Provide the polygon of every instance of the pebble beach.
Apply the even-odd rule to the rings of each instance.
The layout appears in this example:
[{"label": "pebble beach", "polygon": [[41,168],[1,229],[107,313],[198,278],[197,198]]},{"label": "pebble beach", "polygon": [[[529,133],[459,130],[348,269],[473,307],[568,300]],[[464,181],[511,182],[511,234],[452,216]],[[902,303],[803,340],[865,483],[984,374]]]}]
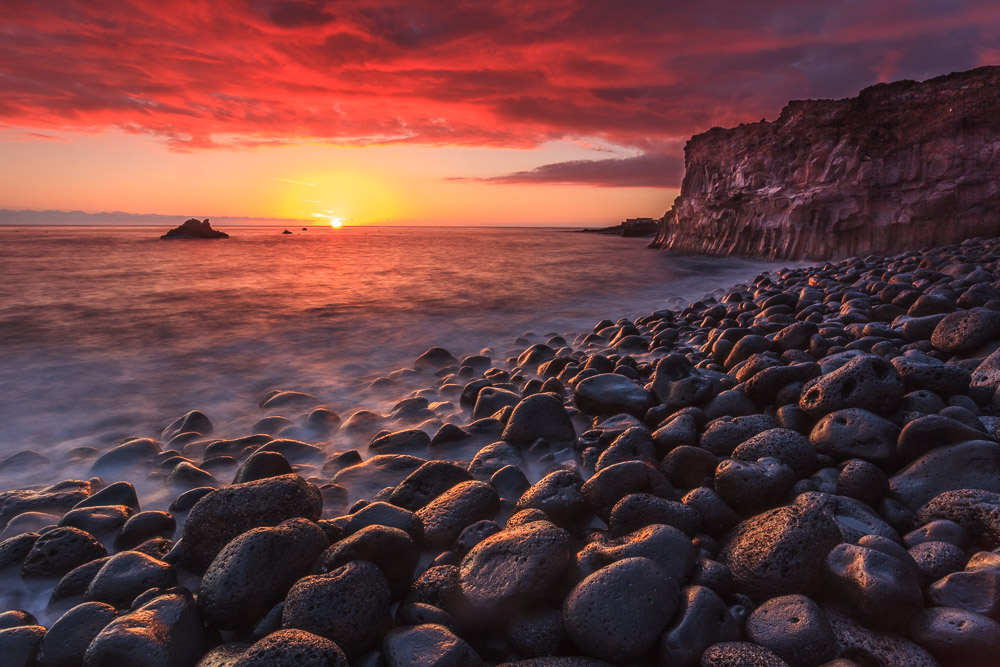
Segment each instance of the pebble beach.
[{"label": "pebble beach", "polygon": [[[233,430],[198,408],[172,417],[165,428],[104,447],[80,447],[71,453],[80,477],[0,492],[0,582],[6,607],[0,614],[0,654],[5,665],[184,667],[478,665],[593,667],[606,665],[715,666],[994,665],[1000,632],[1000,239],[979,239],[945,247],[770,271],[697,300],[630,319],[601,320],[591,330],[516,337],[507,345],[456,357],[445,340],[365,389],[385,398],[384,412],[338,402],[336,406],[293,384],[260,394],[252,427],[233,437],[212,437]],[[6,474],[38,465],[41,452],[27,449],[0,461]],[[330,442],[357,444],[334,452]]]}]

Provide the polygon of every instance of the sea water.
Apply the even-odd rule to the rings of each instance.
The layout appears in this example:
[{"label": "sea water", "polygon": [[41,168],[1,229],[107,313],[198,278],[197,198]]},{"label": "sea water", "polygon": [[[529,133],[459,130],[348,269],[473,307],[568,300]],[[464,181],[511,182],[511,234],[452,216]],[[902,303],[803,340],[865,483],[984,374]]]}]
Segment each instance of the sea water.
[{"label": "sea water", "polygon": [[[737,259],[678,257],[647,249],[648,240],[532,228],[313,227],[287,234],[274,227],[229,227],[230,240],[158,240],[163,230],[148,227],[0,227],[0,459],[29,448],[50,458],[56,469],[71,447],[92,446],[104,451],[132,435],[156,437],[163,426],[186,411],[199,408],[211,417],[219,437],[246,435],[261,416],[257,400],[272,388],[311,392],[344,418],[358,407],[385,411],[387,397],[366,391],[372,380],[409,365],[425,349],[439,344],[459,357],[486,350],[501,368],[518,335],[542,342],[553,333],[568,337],[589,330],[603,318],[634,317],[696,298],[780,265]],[[87,470],[42,470],[5,475],[0,468],[0,491],[25,483],[87,477]]]}]

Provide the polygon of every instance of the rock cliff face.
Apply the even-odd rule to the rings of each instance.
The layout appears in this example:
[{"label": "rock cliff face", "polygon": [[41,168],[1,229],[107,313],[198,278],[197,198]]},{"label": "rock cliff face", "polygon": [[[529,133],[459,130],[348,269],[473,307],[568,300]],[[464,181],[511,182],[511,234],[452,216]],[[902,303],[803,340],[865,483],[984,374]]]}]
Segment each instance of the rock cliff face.
[{"label": "rock cliff face", "polygon": [[955,242],[970,237],[1000,235],[1000,67],[984,67],[920,82],[906,81],[872,86],[850,99],[792,101],[775,120],[741,125],[731,129],[715,128],[692,138],[685,148],[686,169],[680,195],[661,221],[653,246],[683,253],[822,259],[888,253]]}]

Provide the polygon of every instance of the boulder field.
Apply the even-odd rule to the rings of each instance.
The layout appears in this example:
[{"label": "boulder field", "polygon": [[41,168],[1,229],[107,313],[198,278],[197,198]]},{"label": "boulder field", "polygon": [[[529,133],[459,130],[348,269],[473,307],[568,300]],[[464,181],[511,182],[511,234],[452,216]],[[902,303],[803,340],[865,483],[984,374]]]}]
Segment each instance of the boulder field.
[{"label": "boulder field", "polygon": [[[1000,625],[1000,239],[972,239],[958,245],[765,273],[682,308],[597,324],[591,332],[519,339],[503,354],[490,350],[462,358],[434,347],[396,377],[411,383],[385,413],[364,408],[343,419],[319,398],[288,389],[270,392],[259,401],[268,431],[221,439],[208,415],[192,410],[161,430],[92,452],[87,478],[0,493],[0,577],[26,604],[0,612],[0,660],[4,665],[182,667],[480,665],[595,667],[608,665],[849,667],[875,665],[984,666],[997,664]],[[174,500],[163,509],[146,500],[150,483]],[[405,385],[379,377],[371,386],[390,393]]]}]

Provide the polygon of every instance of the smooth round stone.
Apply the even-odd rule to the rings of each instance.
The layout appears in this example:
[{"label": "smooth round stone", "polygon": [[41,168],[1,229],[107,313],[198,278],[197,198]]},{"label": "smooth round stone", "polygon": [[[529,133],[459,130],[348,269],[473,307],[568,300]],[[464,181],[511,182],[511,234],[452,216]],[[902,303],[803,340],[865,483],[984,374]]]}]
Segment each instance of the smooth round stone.
[{"label": "smooth round stone", "polygon": [[697,665],[700,657],[708,647],[719,642],[739,640],[740,636],[740,628],[722,599],[711,589],[698,585],[685,587],[681,592],[679,607],[674,616],[673,620],[660,637],[654,650],[658,665]]},{"label": "smooth round stone", "polygon": [[432,347],[419,356],[414,363],[414,369],[421,370],[436,369],[457,364],[458,360],[448,351],[441,347]]},{"label": "smooth round stone", "polygon": [[962,526],[952,521],[942,519],[930,522],[908,533],[904,537],[905,544],[912,548],[924,542],[938,541],[952,544],[963,550],[969,546],[970,540],[968,533]]},{"label": "smooth round stone", "polygon": [[89,601],[105,602],[119,608],[128,608],[140,594],[152,588],[166,588],[172,586],[177,579],[174,570],[169,564],[142,553],[134,551],[123,551],[108,559],[90,582],[84,594],[84,600]]},{"label": "smooth round stone", "polygon": [[488,386],[479,389],[472,415],[473,420],[488,418],[507,407],[514,408],[521,400],[521,396],[516,392],[498,387]]},{"label": "smooth round stone", "polygon": [[393,629],[387,634],[382,643],[382,653],[388,667],[409,667],[413,665],[439,665],[443,667],[478,667],[486,664],[470,646],[446,627],[434,624],[424,624]]},{"label": "smooth round stone", "polygon": [[628,558],[614,563],[590,575],[576,586],[567,596],[563,606],[564,623],[568,634],[575,644],[587,654],[600,659],[620,661],[637,659],[651,649],[675,612],[679,602],[678,585],[654,562],[644,558]]},{"label": "smooth round stone", "polygon": [[776,428],[759,433],[740,444],[732,452],[732,459],[744,461],[756,461],[762,458],[771,457],[790,467],[798,479],[810,474],[816,470],[816,454],[808,439],[798,432],[787,429]]},{"label": "smooth round stone", "polygon": [[721,536],[740,523],[741,517],[712,489],[703,486],[692,490],[683,496],[682,503],[698,512],[701,519],[701,530],[713,536]]},{"label": "smooth round stone", "polygon": [[972,667],[984,667],[997,664],[997,648],[1000,644],[1000,623],[988,617],[968,610],[945,607],[934,607],[922,611],[912,618],[909,625],[909,634],[916,643],[929,651],[944,664],[965,665]]},{"label": "smooth round stone", "polygon": [[238,630],[248,627],[264,616],[275,604],[283,599],[293,584],[309,572],[317,558],[327,546],[326,536],[317,525],[305,519],[291,519],[276,526],[252,529],[233,539],[217,554],[203,576],[199,590],[198,603],[206,622],[213,627],[226,630]]},{"label": "smooth round stone", "polygon": [[238,535],[257,527],[276,525],[288,519],[300,517],[316,522],[321,516],[322,500],[319,490],[297,475],[285,475],[231,486],[212,492],[201,498],[191,510],[184,525],[179,557],[182,564],[195,572],[204,572],[221,549]]},{"label": "smooth round stone", "polygon": [[32,625],[37,625],[37,618],[29,612],[22,610],[9,610],[0,613],[0,630],[16,627]]},{"label": "smooth round stone", "polygon": [[900,431],[899,427],[882,417],[862,408],[850,408],[833,412],[825,416],[814,426],[809,435],[810,444],[820,453],[839,461],[855,458],[864,460],[880,465],[891,464],[895,459],[896,444]]},{"label": "smooth round stone", "polygon": [[947,491],[976,489],[993,492],[1000,492],[1000,444],[990,441],[978,440],[934,449],[921,456],[889,479],[892,496],[915,512],[934,498]]},{"label": "smooth round stone", "polygon": [[824,505],[809,494],[802,494],[793,504],[767,511],[744,521],[728,536],[720,551],[719,560],[730,568],[733,574],[735,588],[758,602],[777,596],[796,593],[808,594],[823,584],[822,567],[828,552],[842,540],[836,521],[828,514]]},{"label": "smooth round stone", "polygon": [[481,481],[467,481],[454,486],[417,511],[417,515],[424,525],[424,542],[431,548],[444,549],[450,547],[464,528],[477,521],[491,518],[500,510],[500,499],[493,487]]},{"label": "smooth round stone", "polygon": [[569,442],[575,441],[576,433],[570,417],[558,395],[547,393],[539,393],[524,398],[515,406],[502,435],[503,440],[512,444],[525,445],[530,444],[539,438],[543,438],[552,443]]},{"label": "smooth round stone", "polygon": [[380,454],[420,452],[430,447],[431,441],[430,437],[425,431],[418,429],[410,429],[392,432],[377,437],[371,441],[368,448]]},{"label": "smooth round stone", "polygon": [[232,667],[348,667],[348,662],[340,648],[335,642],[305,631],[294,629],[284,629],[269,634],[254,644],[231,663]]},{"label": "smooth round stone", "polygon": [[571,539],[565,531],[546,521],[536,521],[516,528],[508,528],[485,539],[474,547],[462,560],[459,569],[459,582],[462,595],[476,614],[492,623],[511,616],[543,597],[563,576],[571,563]]},{"label": "smooth round stone", "polygon": [[633,493],[646,493],[671,499],[675,497],[674,489],[665,476],[652,466],[636,461],[629,461],[609,466],[596,474],[581,486],[581,492],[588,505],[602,520],[607,521],[613,508],[619,500]]},{"label": "smooth round stone", "polygon": [[47,631],[38,651],[38,663],[45,667],[67,667],[81,664],[85,653],[90,643],[118,614],[113,606],[99,602],[85,602],[74,607],[64,613]]},{"label": "smooth round stone", "polygon": [[486,479],[501,469],[507,466],[513,466],[520,467],[524,465],[524,459],[519,449],[505,442],[497,442],[481,448],[474,456],[468,467],[468,473],[479,479]]},{"label": "smooth round stone", "polygon": [[700,486],[715,473],[719,461],[715,455],[700,447],[688,446],[678,446],[667,453],[663,458],[660,468],[671,484],[679,488],[690,489]]},{"label": "smooth round stone", "polygon": [[473,480],[472,476],[467,470],[456,464],[444,461],[428,461],[417,468],[396,485],[388,499],[392,504],[411,511],[416,512],[442,494],[458,484]]},{"label": "smooth round stone", "polygon": [[757,461],[744,461],[732,459],[724,459],[715,470],[714,483],[715,490],[723,500],[733,508],[738,508],[745,517],[773,507],[783,502],[795,481],[795,474],[791,468],[774,458],[762,458]]},{"label": "smooth round stone", "polygon": [[913,461],[931,450],[942,446],[986,439],[984,432],[953,419],[940,415],[928,415],[909,421],[902,430],[897,441],[897,453],[904,462]]},{"label": "smooth round stone", "polygon": [[37,625],[26,625],[0,630],[0,653],[3,657],[4,664],[14,667],[29,667],[36,664],[37,654],[46,632],[44,627]]},{"label": "smooth round stone", "polygon": [[380,501],[371,503],[349,516],[344,529],[346,536],[357,532],[366,527],[378,525],[397,528],[407,533],[414,542],[419,543],[423,537],[423,525],[419,518],[412,512],[392,504]]},{"label": "smooth round stone", "polygon": [[104,536],[118,532],[134,513],[130,507],[122,505],[120,506],[92,506],[70,510],[63,516],[58,525],[76,528],[95,536]]},{"label": "smooth round stone", "polygon": [[22,577],[51,577],[62,576],[80,565],[108,555],[103,546],[90,534],[73,527],[59,527],[43,534],[34,542],[24,559],[21,571]]},{"label": "smooth round stone", "polygon": [[115,546],[117,550],[131,549],[150,539],[157,537],[172,539],[176,530],[176,521],[170,513],[161,511],[146,511],[134,515],[125,522],[115,539]]},{"label": "smooth round stone", "polygon": [[585,520],[588,514],[587,503],[582,492],[583,480],[577,472],[568,470],[558,470],[547,475],[533,485],[520,496],[515,508],[516,512],[533,509],[543,511],[551,521],[557,525],[570,528]]},{"label": "smooth round stone", "polygon": [[326,571],[332,571],[353,561],[369,561],[380,568],[389,585],[393,600],[399,600],[409,587],[420,556],[420,549],[407,533],[397,528],[380,525],[374,525],[365,527],[332,545],[323,554],[321,560]]},{"label": "smooth round stone", "polygon": [[666,524],[679,530],[692,537],[701,528],[701,517],[697,510],[682,503],[645,493],[637,493],[626,496],[614,506],[608,521],[610,534],[614,537],[619,537],[652,524]]},{"label": "smooth round stone", "polygon": [[656,446],[649,430],[643,427],[634,427],[627,430],[616,438],[601,454],[594,469],[598,472],[605,468],[618,463],[635,460],[655,465],[657,458]]},{"label": "smooth round stone", "polygon": [[[923,542],[909,549],[909,553],[917,565],[926,580],[935,582],[953,573],[960,571],[965,566],[967,559],[965,552],[957,546],[947,542]],[[997,575],[995,584],[1000,590],[1000,574]]]},{"label": "smooth round stone", "polygon": [[707,424],[703,433],[697,443],[699,447],[703,448],[717,456],[729,457],[737,446],[754,436],[758,434],[778,426],[771,416],[760,414],[731,418],[725,417],[714,420]]},{"label": "smooth round stone", "polygon": [[127,469],[145,464],[152,460],[161,450],[160,444],[153,440],[145,438],[129,441],[110,449],[95,460],[91,467],[90,474],[95,476],[112,478]]},{"label": "smooth round stone", "polygon": [[166,594],[155,598],[127,614],[114,619],[97,635],[87,648],[82,667],[105,667],[109,665],[135,665],[145,667],[165,667],[194,664],[204,652],[205,635],[201,618],[193,601],[181,594]]},{"label": "smooth round stone", "polygon": [[654,397],[647,391],[628,378],[614,373],[603,373],[585,379],[576,386],[574,396],[575,403],[585,414],[602,415],[615,415],[623,412],[641,418],[655,403]]},{"label": "smooth round stone", "polygon": [[282,613],[282,628],[304,630],[324,637],[334,642],[349,656],[357,655],[374,646],[391,624],[390,610],[391,596],[388,582],[378,567],[367,561],[354,561],[327,574],[303,577],[293,586],[285,601]]},{"label": "smooth round stone", "polygon": [[233,484],[238,484],[291,474],[293,470],[290,463],[281,453],[270,451],[254,451],[243,463],[237,471],[233,479]]},{"label": "smooth round stone", "polygon": [[772,651],[792,667],[806,667],[823,663],[833,659],[837,654],[836,639],[825,614],[813,600],[803,595],[788,595],[770,599],[752,612],[747,620],[746,633],[749,640]]},{"label": "smooth round stone", "polygon": [[[927,590],[928,597],[937,605],[960,608],[986,615],[1000,621],[1000,554],[992,552],[978,552],[969,559],[963,571],[955,571],[934,582]],[[923,543],[932,545],[946,543]],[[912,551],[924,545],[918,545]],[[948,564],[954,566],[954,561]]]},{"label": "smooth round stone", "polygon": [[878,501],[888,493],[889,489],[888,480],[882,470],[870,462],[860,459],[851,459],[840,464],[840,473],[837,478],[836,489],[837,494],[855,499],[865,503],[873,508],[878,506]]}]

